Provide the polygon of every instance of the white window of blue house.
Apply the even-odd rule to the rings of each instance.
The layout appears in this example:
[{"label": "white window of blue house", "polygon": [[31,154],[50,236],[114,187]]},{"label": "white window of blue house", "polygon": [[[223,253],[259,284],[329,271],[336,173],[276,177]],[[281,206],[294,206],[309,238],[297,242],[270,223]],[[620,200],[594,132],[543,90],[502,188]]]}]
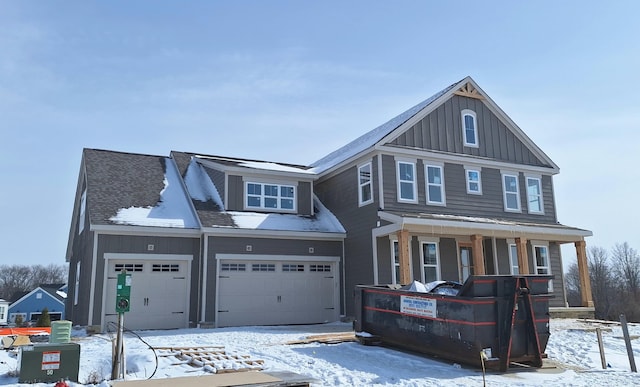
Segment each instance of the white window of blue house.
[{"label": "white window of blue house", "polygon": [[397,163],[397,179],[398,201],[417,202],[417,198],[416,169],[415,162],[399,161]]},{"label": "white window of blue house", "polygon": [[371,161],[365,164],[358,167],[359,206],[362,206],[373,202],[372,179],[372,166]]},{"label": "white window of blue house", "polygon": [[467,193],[481,195],[482,193],[481,174],[480,169],[472,168],[465,168],[466,180]]},{"label": "white window of blue house", "polygon": [[537,177],[526,177],[527,187],[528,213],[540,214],[544,213],[543,198],[542,194],[541,179]]},{"label": "white window of blue house", "polygon": [[246,199],[245,203],[247,208],[263,209],[270,210],[280,210],[291,211],[295,210],[295,187],[290,185],[270,184],[266,183],[246,182]]},{"label": "white window of blue house", "polygon": [[505,211],[516,212],[520,212],[520,202],[519,189],[518,178],[517,174],[512,174],[502,173],[503,187],[503,193],[504,207]]},{"label": "white window of blue house", "polygon": [[477,125],[476,114],[473,110],[465,109],[461,111],[462,117],[463,132],[464,146],[473,147],[478,147],[478,134]]},{"label": "white window of blue house", "polygon": [[428,204],[443,205],[446,203],[445,198],[444,182],[443,173],[443,167],[439,165],[426,165],[425,168],[427,177],[426,182],[427,202]]},{"label": "white window of blue house", "polygon": [[5,306],[0,306],[0,321],[6,320],[5,319]]},{"label": "white window of blue house", "polygon": [[431,239],[419,238],[421,246],[420,255],[421,253],[422,271],[422,282],[426,283],[440,280],[440,265],[439,258],[438,239]]}]

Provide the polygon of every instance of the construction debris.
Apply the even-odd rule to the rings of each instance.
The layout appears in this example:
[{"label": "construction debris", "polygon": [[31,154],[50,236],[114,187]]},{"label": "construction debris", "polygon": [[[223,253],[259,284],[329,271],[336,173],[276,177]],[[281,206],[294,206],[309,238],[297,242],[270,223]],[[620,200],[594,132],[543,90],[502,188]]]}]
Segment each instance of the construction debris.
[{"label": "construction debris", "polygon": [[192,367],[194,371],[199,370],[203,370],[207,372],[219,374],[224,373],[250,371],[258,371],[263,369],[264,360],[253,359],[248,355],[243,355],[235,353],[228,353],[223,346],[202,346],[198,347],[154,347],[159,357],[174,357],[178,360],[170,365],[188,365]]},{"label": "construction debris", "polygon": [[307,344],[316,342],[326,344],[335,344],[344,342],[348,342],[357,341],[356,337],[354,332],[342,332],[338,333],[334,333],[315,335],[307,336],[305,339],[289,341],[284,344],[290,345],[297,344]]}]

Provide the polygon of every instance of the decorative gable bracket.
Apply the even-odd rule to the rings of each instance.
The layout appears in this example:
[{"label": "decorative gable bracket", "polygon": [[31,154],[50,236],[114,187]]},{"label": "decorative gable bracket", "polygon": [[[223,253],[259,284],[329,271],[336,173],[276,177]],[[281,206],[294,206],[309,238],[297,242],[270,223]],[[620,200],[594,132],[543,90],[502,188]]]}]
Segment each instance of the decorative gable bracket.
[{"label": "decorative gable bracket", "polygon": [[466,84],[456,91],[453,93],[456,95],[472,98],[483,100],[484,100],[484,98],[473,85],[469,82],[466,83]]}]

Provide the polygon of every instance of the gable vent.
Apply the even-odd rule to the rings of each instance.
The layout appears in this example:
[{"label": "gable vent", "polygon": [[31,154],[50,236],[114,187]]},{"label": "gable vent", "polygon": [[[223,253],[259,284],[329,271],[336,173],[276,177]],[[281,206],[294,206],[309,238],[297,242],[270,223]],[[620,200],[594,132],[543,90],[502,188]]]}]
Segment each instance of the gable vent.
[{"label": "gable vent", "polygon": [[461,96],[478,99],[479,99],[481,100],[485,98],[479,93],[477,89],[472,86],[471,83],[466,83],[464,86],[457,90],[454,94]]}]

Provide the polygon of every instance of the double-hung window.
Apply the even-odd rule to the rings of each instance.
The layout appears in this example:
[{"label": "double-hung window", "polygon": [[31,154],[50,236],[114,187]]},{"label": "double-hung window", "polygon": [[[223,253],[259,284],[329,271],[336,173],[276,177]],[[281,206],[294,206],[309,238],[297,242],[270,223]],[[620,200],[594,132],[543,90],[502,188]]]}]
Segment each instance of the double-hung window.
[{"label": "double-hung window", "polygon": [[518,178],[517,174],[511,174],[503,173],[502,177],[503,183],[503,191],[504,207],[505,211],[520,212],[520,202],[519,189]]},{"label": "double-hung window", "polygon": [[[540,245],[534,244],[533,246],[535,258],[535,273],[541,275],[550,275],[551,273],[550,263],[549,250],[548,246],[544,245]],[[549,282],[549,291],[552,292],[553,290],[553,285],[551,279]]]},{"label": "double-hung window", "polygon": [[517,245],[512,243],[513,244],[509,244],[509,255],[511,266],[511,274],[513,275],[517,275],[519,274],[518,253],[517,249]]},{"label": "double-hung window", "polygon": [[273,210],[278,210],[291,211],[295,210],[295,186],[275,184],[248,182],[246,184],[246,207],[249,208]]},{"label": "double-hung window", "polygon": [[473,110],[465,109],[461,112],[462,116],[463,136],[464,142],[464,146],[471,147],[478,147],[478,136],[476,114]]},{"label": "double-hung window", "polygon": [[466,180],[467,194],[474,194],[481,195],[482,191],[481,176],[480,169],[469,168],[465,168]]},{"label": "double-hung window", "polygon": [[398,201],[417,202],[416,168],[415,162],[399,161],[397,163],[397,179]]},{"label": "double-hung window", "polygon": [[373,202],[372,179],[372,165],[370,162],[358,167],[358,174],[359,196],[359,204],[360,206],[368,204]]},{"label": "double-hung window", "polygon": [[529,213],[542,214],[544,211],[541,182],[541,179],[536,177],[526,177],[527,187],[527,191],[528,209]]},{"label": "double-hung window", "polygon": [[426,283],[434,281],[440,280],[439,254],[438,249],[438,243],[435,241],[426,241],[422,240],[421,243],[422,276],[422,282]]},{"label": "double-hung window", "polygon": [[426,172],[427,180],[426,178],[427,203],[430,204],[441,205],[445,205],[445,193],[444,189],[443,168],[442,166],[434,165],[425,165]]}]

